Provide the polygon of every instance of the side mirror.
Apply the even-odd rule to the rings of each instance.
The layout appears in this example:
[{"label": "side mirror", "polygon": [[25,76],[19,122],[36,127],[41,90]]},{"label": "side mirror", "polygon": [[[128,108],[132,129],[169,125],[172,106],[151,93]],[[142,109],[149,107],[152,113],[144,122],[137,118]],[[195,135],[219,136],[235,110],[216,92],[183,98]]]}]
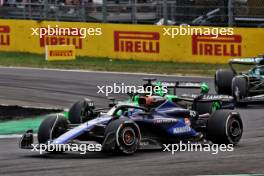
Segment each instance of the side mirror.
[{"label": "side mirror", "polygon": [[201,94],[207,94],[208,93],[210,89],[207,83],[202,83],[201,86]]}]

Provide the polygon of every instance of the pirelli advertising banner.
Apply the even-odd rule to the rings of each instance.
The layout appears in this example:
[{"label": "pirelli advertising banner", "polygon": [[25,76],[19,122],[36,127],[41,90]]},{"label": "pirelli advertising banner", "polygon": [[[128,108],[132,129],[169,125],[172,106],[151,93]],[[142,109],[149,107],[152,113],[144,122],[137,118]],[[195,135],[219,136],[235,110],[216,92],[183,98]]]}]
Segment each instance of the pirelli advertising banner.
[{"label": "pirelli advertising banner", "polygon": [[[242,57],[251,57],[264,53],[263,43],[264,39],[264,29],[258,28],[241,28],[227,29],[207,27],[196,27],[141,25],[107,24],[68,22],[28,21],[30,20],[0,20],[0,51],[12,51],[38,53],[45,53],[45,45],[75,45],[76,55],[96,57],[105,57],[123,59],[130,59],[152,61],[198,62],[205,63],[226,63],[229,58]],[[179,30],[184,27],[184,30]]]}]

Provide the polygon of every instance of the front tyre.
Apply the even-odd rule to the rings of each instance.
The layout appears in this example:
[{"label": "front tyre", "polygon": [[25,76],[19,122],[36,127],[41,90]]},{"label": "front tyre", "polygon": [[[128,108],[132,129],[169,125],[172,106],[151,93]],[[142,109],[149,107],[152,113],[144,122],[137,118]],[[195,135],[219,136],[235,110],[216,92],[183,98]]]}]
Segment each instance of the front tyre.
[{"label": "front tyre", "polygon": [[243,125],[242,120],[237,112],[230,110],[216,110],[208,120],[207,129],[207,139],[217,144],[232,144],[236,145],[240,140],[242,136],[243,130]]},{"label": "front tyre", "polygon": [[38,130],[38,139],[39,143],[44,144],[51,140],[52,140],[58,137],[67,131],[68,127],[68,122],[66,118],[63,115],[59,114],[51,114],[53,115],[49,115],[46,119],[42,121]]},{"label": "front tyre", "polygon": [[135,153],[139,146],[140,141],[141,137],[140,130],[136,123],[130,120],[131,119],[118,119],[113,121],[109,123],[107,127],[106,126],[105,135],[106,137],[110,135],[111,134],[113,134],[114,138],[113,147],[111,148],[113,152],[120,154],[131,154]]}]

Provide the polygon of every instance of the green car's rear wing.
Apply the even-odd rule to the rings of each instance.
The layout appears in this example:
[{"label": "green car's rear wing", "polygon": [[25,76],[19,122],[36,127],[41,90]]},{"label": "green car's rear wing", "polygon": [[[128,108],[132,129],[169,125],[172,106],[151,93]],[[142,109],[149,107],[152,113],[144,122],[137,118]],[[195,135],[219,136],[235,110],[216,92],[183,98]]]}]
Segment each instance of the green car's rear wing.
[{"label": "green car's rear wing", "polygon": [[[207,84],[203,82],[193,82],[189,81],[189,82],[178,81],[176,82],[161,82],[161,84],[163,87],[167,87],[167,88],[169,92],[169,94],[173,94],[176,95],[176,89],[179,88],[196,89],[200,89],[202,94],[203,92],[204,94],[209,92],[209,88],[208,84]],[[172,90],[172,92],[169,91]]]},{"label": "green car's rear wing", "polygon": [[148,83],[144,84],[144,87],[149,86],[156,86],[161,87],[161,91],[160,92],[156,92],[157,95],[163,96],[165,95],[162,90],[164,88],[165,88],[169,91],[168,92],[167,94],[176,95],[176,89],[179,88],[196,89],[200,89],[201,91],[201,93],[205,94],[209,92],[209,88],[208,84],[203,82],[187,81],[174,81],[176,82],[168,81],[156,81],[156,79],[154,78],[145,78],[142,80],[147,82]]},{"label": "green car's rear wing", "polygon": [[250,58],[234,58],[229,60],[229,63],[230,67],[235,74],[237,73],[234,67],[234,64],[245,65],[264,65],[264,55],[261,55],[256,57]]}]

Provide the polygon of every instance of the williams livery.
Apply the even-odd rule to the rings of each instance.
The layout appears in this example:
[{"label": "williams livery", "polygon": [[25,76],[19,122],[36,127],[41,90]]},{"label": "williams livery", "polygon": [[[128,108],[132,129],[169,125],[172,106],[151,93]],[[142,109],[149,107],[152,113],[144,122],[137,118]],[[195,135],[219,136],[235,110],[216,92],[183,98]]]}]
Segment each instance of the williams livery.
[{"label": "williams livery", "polygon": [[[207,84],[202,82],[178,82],[180,81],[172,82],[165,81],[161,82],[157,82],[155,78],[144,78],[145,84],[142,86],[145,87],[145,92],[128,92],[129,99],[122,101],[123,103],[128,102],[136,106],[139,106],[139,99],[143,97],[152,97],[149,95],[154,95],[163,99],[164,98],[172,102],[179,104],[183,107],[187,109],[196,108],[194,109],[200,113],[211,113],[216,110],[221,109],[234,109],[234,102],[232,96],[225,95],[209,94],[209,88]],[[105,108],[95,108],[93,101],[89,99],[84,99],[79,101],[75,103],[70,107],[69,114],[69,119],[71,123],[81,123],[93,118],[96,118],[104,109],[104,112],[116,104],[115,98],[110,97],[111,102],[109,103],[109,107]],[[187,89],[197,89],[201,91],[197,94],[185,94],[178,95],[176,90],[180,88]],[[150,90],[157,90],[153,92],[148,92]],[[152,87],[151,89],[147,88]],[[162,89],[166,88],[166,90]]]},{"label": "williams livery", "polygon": [[[215,78],[215,89],[218,94],[223,94],[232,95],[238,106],[244,106],[250,103],[264,103],[264,55],[253,58],[246,58],[232,59],[229,61],[230,69],[220,69],[216,71]],[[245,72],[238,73],[234,66],[235,64],[244,65],[255,65],[251,69]]]},{"label": "williams livery", "polygon": [[[70,116],[75,112],[75,116],[68,119],[60,114],[51,115],[40,124],[37,137],[40,144],[84,144],[93,143],[102,145],[102,152],[110,152],[126,154],[132,154],[140,149],[145,149],[162,148],[163,144],[193,141],[208,141],[218,144],[236,144],[240,141],[243,131],[243,124],[238,112],[231,110],[218,108],[213,111],[203,112],[199,111],[199,104],[204,103],[202,99],[196,97],[194,98],[189,97],[185,99],[178,97],[174,98],[170,97],[155,95],[150,95],[146,96],[138,96],[137,103],[129,101],[119,102],[115,104],[111,103],[111,108],[103,109],[95,109],[91,100],[87,99],[82,101],[83,105],[73,111]],[[33,130],[28,130],[23,136],[20,142],[20,148],[31,149],[33,142]],[[79,116],[85,115],[93,115],[93,118],[79,118],[75,121],[82,119],[83,122],[74,123],[73,119]]]}]

